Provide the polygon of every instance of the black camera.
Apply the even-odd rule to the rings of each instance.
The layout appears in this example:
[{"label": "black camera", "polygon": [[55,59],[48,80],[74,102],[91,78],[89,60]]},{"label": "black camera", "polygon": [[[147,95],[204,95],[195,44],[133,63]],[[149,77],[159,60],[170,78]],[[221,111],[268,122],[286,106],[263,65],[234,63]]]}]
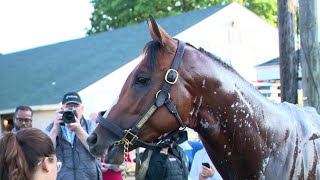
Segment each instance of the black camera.
[{"label": "black camera", "polygon": [[182,131],[181,131],[177,134],[171,138],[171,139],[177,143],[178,144],[180,144],[188,140],[188,134],[186,130]]},{"label": "black camera", "polygon": [[169,138],[165,139],[159,143],[158,144],[159,147],[162,148],[169,147],[173,142],[173,140],[176,144],[180,144],[188,140],[188,135],[187,131],[183,130],[185,131],[181,131],[174,135]]},{"label": "black camera", "polygon": [[76,116],[77,118],[77,112],[75,110],[69,109],[71,110],[68,110],[60,113],[64,114],[62,116],[62,120],[65,122],[63,123],[71,124],[69,123],[74,123],[75,121]]}]

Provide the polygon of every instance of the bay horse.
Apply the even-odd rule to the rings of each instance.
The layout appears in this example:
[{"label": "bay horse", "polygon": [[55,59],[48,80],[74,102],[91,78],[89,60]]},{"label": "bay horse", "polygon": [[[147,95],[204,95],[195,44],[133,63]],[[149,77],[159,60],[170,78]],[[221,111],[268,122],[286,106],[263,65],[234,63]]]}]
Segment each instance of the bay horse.
[{"label": "bay horse", "polygon": [[150,16],[147,22],[152,40],[147,44],[140,56],[141,61],[128,77],[120,93],[119,97],[109,111],[99,113],[97,120],[99,124],[87,140],[92,154],[99,156],[103,153],[105,149],[109,149],[109,153],[105,160],[106,163],[114,163],[119,164],[123,162],[125,153],[139,146],[149,147],[152,141],[167,133],[173,132],[186,126],[197,131],[212,161],[224,179],[320,179],[319,167],[320,133],[320,117],[314,108],[308,107],[302,108],[286,102],[278,104],[272,102],[267,99],[231,67],[212,54],[202,49],[198,49],[187,43],[173,38]]}]

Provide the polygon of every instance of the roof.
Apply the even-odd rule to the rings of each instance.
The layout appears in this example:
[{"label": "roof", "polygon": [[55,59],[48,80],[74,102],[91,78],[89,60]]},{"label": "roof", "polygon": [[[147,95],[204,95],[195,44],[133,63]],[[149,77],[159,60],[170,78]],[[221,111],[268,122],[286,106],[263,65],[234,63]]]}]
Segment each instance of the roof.
[{"label": "roof", "polygon": [[[266,66],[279,65],[280,63],[280,59],[281,58],[277,57],[275,58],[274,58],[266,62],[256,65],[255,67],[262,67]],[[298,57],[298,62],[300,62],[300,49],[299,49],[295,51],[295,55],[297,59]]]},{"label": "roof", "polygon": [[272,59],[266,62],[256,65],[255,67],[269,66],[274,65],[279,65],[279,57]]},{"label": "roof", "polygon": [[[54,44],[9,54],[0,56],[0,75],[1,79],[0,98],[0,110],[14,108],[21,104],[32,105],[38,105],[55,104],[61,101],[63,94],[69,91],[74,91],[78,92],[88,86],[97,81],[136,58],[140,53],[146,43],[151,40],[148,31],[146,22],[106,32],[100,33],[83,38]],[[174,36],[187,29],[222,9],[224,6],[215,6],[217,7],[208,8],[159,19],[157,21],[170,35]]]}]

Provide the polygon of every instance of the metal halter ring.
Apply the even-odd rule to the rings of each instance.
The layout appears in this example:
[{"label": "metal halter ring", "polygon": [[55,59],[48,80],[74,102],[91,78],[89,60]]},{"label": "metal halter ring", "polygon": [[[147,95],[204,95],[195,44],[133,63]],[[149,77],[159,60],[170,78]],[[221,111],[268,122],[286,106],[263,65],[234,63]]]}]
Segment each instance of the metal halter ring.
[{"label": "metal halter ring", "polygon": [[[156,100],[158,96],[158,95],[161,91],[160,89],[156,94]],[[168,93],[168,99],[170,99],[170,93]]]},{"label": "metal halter ring", "polygon": [[[179,76],[179,72],[178,74],[177,70],[173,69],[169,69],[166,73],[165,77],[165,81],[168,83],[173,85],[174,84],[177,82]],[[171,71],[174,71],[172,72],[176,73],[176,77],[174,81],[172,82],[168,80],[168,76]]]}]

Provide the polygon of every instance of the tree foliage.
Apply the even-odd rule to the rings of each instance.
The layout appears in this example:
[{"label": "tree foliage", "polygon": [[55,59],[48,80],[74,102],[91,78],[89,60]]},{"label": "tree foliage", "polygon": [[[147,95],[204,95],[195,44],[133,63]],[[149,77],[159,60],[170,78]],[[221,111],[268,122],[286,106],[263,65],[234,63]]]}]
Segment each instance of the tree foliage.
[{"label": "tree foliage", "polygon": [[270,23],[276,26],[277,20],[277,0],[179,0],[110,0],[92,0],[94,7],[94,11],[91,18],[91,28],[87,32],[87,34],[94,34],[100,32],[108,31],[122,27],[134,24],[145,21],[150,13],[156,18],[163,17],[199,9],[213,6],[222,5],[233,2],[237,2],[251,10]]}]

